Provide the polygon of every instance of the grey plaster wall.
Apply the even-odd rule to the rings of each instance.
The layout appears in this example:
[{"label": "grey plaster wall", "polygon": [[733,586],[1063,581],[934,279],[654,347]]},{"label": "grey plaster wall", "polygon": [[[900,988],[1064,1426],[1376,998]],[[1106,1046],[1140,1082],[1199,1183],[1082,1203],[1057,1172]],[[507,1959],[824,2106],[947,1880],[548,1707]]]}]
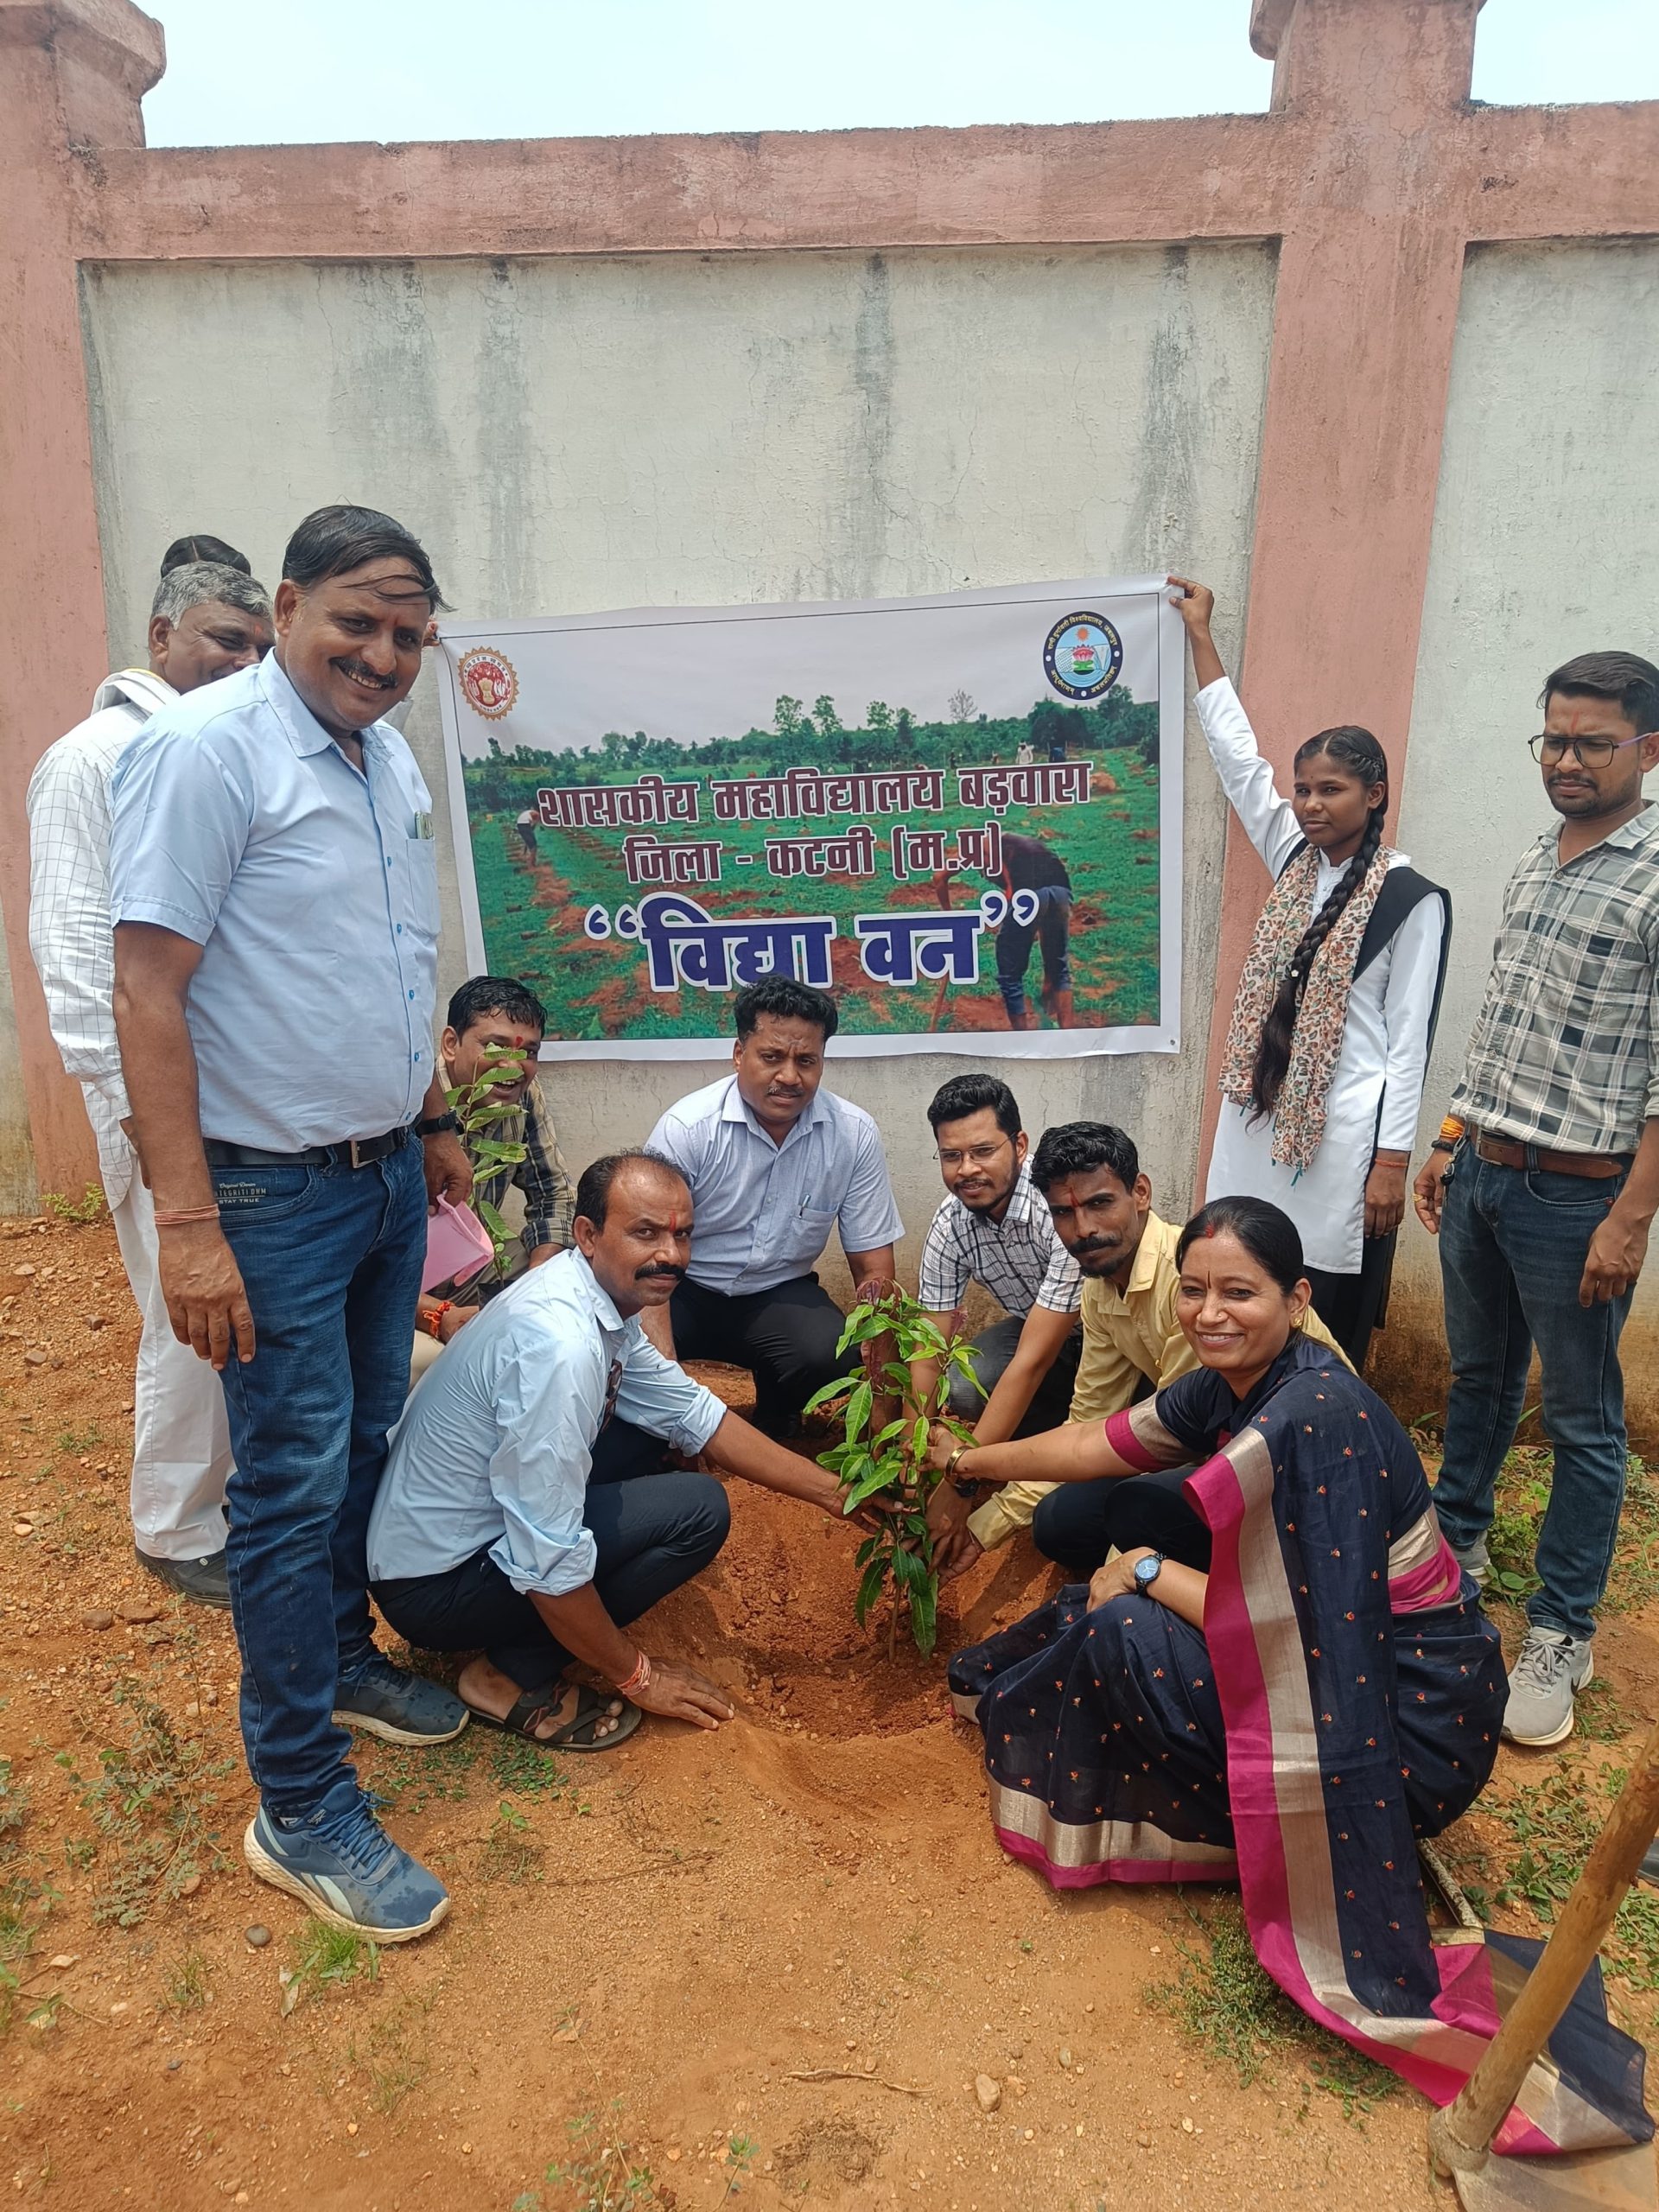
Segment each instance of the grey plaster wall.
[{"label": "grey plaster wall", "polygon": [[[1529,842],[1554,821],[1525,742],[1542,724],[1536,698],[1548,671],[1582,651],[1620,646],[1659,661],[1659,241],[1549,243],[1472,251],[1463,286],[1416,688],[1400,842],[1422,868],[1452,889],[1456,931],[1440,1027],[1425,1103],[1425,1136],[1449,1099],[1484,989],[1504,883]],[[1432,1242],[1408,1217],[1398,1277],[1406,1309],[1423,1320],[1422,1349],[1439,1346],[1438,1267]],[[1626,1372],[1649,1432],[1659,1421],[1652,1331],[1659,1317],[1659,1274],[1650,1265],[1638,1300]],[[1426,1404],[1434,1398],[1432,1365],[1421,1383]]]},{"label": "grey plaster wall", "polygon": [[[1214,581],[1235,622],[1243,610],[1274,270],[1268,248],[1147,248],[1052,251],[454,262],[413,264],[124,265],[85,272],[84,315],[111,637],[118,654],[137,650],[158,551],[183,528],[212,530],[242,545],[272,584],[288,529],[313,505],[345,497],[385,507],[419,531],[459,612],[505,616],[630,606],[897,594],[1188,563]],[[1168,1208],[1185,1205],[1196,1157],[1215,955],[1223,812],[1199,740],[1188,729],[1183,1055],[1020,1064],[1018,1087],[1029,1127],[1087,1113],[1110,1116],[1135,1131]],[[564,1066],[553,1077],[563,1146],[573,1162],[645,1134],[663,1104],[715,1071],[711,1066]],[[922,1105],[961,1061],[843,1061],[831,1079],[882,1122],[913,1250],[938,1192]],[[423,683],[408,731],[440,790],[435,707]],[[461,974],[453,861],[446,842],[447,982]]]}]

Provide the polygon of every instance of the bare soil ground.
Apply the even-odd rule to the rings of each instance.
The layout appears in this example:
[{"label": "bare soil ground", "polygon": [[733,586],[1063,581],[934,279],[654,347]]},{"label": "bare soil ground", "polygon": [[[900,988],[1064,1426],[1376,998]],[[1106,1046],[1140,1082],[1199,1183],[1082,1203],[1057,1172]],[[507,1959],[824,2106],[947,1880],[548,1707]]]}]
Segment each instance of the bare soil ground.
[{"label": "bare soil ground", "polygon": [[[4,1658],[0,1781],[0,2181],[19,2202],[190,2211],[235,2203],[346,2212],[702,2212],[725,2206],[1095,2212],[1099,2206],[1243,2208],[1297,2199],[1344,2212],[1451,2203],[1426,2177],[1422,2102],[1348,2068],[1325,2038],[1287,2031],[1209,1955],[1227,1909],[1210,1893],[1113,1890],[1061,1897],[1004,1859],[988,1833],[975,1735],[949,1716],[940,1662],[885,1658],[885,1637],[850,1626],[850,1541],[815,1515],[739,1486],[733,1540],[715,1568],[652,1622],[654,1646],[693,1656],[734,1689],[741,1717],[715,1736],[651,1722],[620,1754],[551,1764],[480,1731],[427,1755],[364,1743],[360,1767],[399,1838],[443,1872],[455,1899],[449,1922],[426,1943],[379,1953],[332,1939],[244,1869],[239,1836],[253,1806],[235,1734],[237,1661],[227,1618],[176,1602],[134,1566],[124,1503],[135,1320],[107,1228],[0,1223],[0,1644]],[[1656,1709],[1659,1649],[1643,1578],[1641,1606],[1608,1624],[1597,1740],[1562,1758],[1505,1755],[1492,1798],[1447,1843],[1502,1924],[1532,1929],[1554,1869],[1538,1821],[1592,1820],[1631,1732]],[[1023,1547],[989,1560],[948,1597],[944,1649],[1019,1615],[1050,1583]],[[1625,2024],[1645,2031],[1656,1954],[1636,1927],[1614,1998]],[[1210,2041],[1197,2040],[1168,2008],[1178,1983]],[[1510,1904],[1492,1901],[1529,1849],[1535,1866]],[[978,2075],[996,2083],[997,2110],[981,2111]]]}]

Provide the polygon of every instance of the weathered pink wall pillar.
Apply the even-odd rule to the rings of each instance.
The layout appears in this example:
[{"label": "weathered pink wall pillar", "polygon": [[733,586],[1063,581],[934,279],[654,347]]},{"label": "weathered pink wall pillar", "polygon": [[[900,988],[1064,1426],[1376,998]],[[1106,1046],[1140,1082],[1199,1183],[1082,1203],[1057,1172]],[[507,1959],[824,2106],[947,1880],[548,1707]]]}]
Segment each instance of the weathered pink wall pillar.
[{"label": "weathered pink wall pillar", "polygon": [[[96,1155],[77,1084],[62,1075],[27,942],[29,842],[23,799],[29,772],[43,750],[85,707],[107,669],[101,572],[72,223],[70,170],[99,148],[142,146],[141,95],[162,73],[161,29],[125,0],[0,0],[0,327],[5,348],[4,393],[0,397],[0,899],[40,1187],[74,1190],[96,1173]],[[28,1160],[0,1160],[0,1186],[20,1197],[29,1183]]]},{"label": "weathered pink wall pillar", "polygon": [[[1377,733],[1393,766],[1395,810],[1402,786],[1467,226],[1465,199],[1448,139],[1469,92],[1478,0],[1406,0],[1389,10],[1359,0],[1268,0],[1257,7],[1252,40],[1275,60],[1273,111],[1312,124],[1297,220],[1281,242],[1241,687],[1264,748],[1283,771],[1301,741],[1336,721],[1360,722]],[[1218,1104],[1215,1091],[1237,978],[1268,882],[1237,824],[1229,825],[1200,1190]]]}]

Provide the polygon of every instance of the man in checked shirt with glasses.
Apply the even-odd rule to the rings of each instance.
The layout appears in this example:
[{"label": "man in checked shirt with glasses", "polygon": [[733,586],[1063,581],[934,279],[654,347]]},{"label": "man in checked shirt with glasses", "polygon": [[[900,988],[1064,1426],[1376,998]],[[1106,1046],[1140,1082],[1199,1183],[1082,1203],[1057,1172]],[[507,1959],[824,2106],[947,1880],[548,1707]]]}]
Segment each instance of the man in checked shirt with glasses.
[{"label": "man in checked shirt with glasses", "polygon": [[1522,1414],[1531,1353],[1541,1357],[1543,1424],[1554,1452],[1552,1492],[1536,1545],[1540,1588],[1528,1601],[1529,1630],[1511,1677],[1503,1733],[1526,1745],[1551,1745],[1571,1733],[1575,1691],[1591,1678],[1595,1615],[1611,1565],[1624,1490],[1627,1444],[1618,1343],[1659,1202],[1659,812],[1643,800],[1643,777],[1659,762],[1659,668],[1631,653],[1597,652],[1570,660],[1546,680],[1544,728],[1530,743],[1559,824],[1542,833],[1509,880],[1487,991],[1449,1113],[1414,1189],[1417,1214],[1440,1241],[1452,1380],[1435,1504],[1446,1538],[1477,1580],[1484,1579],[1495,1479]]},{"label": "man in checked shirt with glasses", "polygon": [[[1083,1293],[1082,1270],[1059,1240],[1046,1198],[1033,1187],[1020,1109],[1007,1084],[986,1073],[953,1077],[938,1090],[927,1109],[947,1195],[928,1229],[919,1267],[918,1300],[938,1325],[949,1332],[970,1282],[980,1282],[1004,1309],[1004,1316],[971,1342],[976,1372],[984,1396],[960,1372],[951,1377],[950,1411],[972,1424],[983,1445],[1041,1433],[1065,1421],[1077,1376],[1082,1340],[1078,1315]],[[912,1363],[912,1380],[918,1395],[934,1386],[936,1363]]]}]

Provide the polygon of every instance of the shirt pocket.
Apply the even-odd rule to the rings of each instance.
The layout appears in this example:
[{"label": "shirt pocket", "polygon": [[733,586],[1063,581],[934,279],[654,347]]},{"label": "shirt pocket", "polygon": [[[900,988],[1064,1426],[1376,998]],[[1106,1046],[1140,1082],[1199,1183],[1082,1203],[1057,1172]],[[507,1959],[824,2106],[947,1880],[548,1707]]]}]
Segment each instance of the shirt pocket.
[{"label": "shirt pocket", "polygon": [[432,836],[411,835],[406,838],[406,925],[416,936],[428,943],[435,943],[440,932],[440,916],[435,841]]}]

